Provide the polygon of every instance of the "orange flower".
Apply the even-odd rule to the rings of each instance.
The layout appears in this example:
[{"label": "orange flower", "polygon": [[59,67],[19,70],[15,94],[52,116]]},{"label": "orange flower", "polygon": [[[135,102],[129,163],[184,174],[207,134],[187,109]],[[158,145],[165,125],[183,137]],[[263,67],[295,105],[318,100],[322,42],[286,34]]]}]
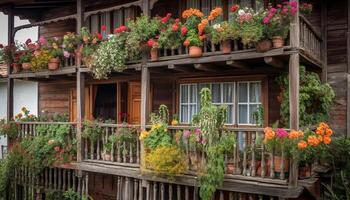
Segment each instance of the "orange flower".
[{"label": "orange flower", "polygon": [[183,46],[189,46],[190,45],[190,41],[187,39],[186,39],[183,44],[185,45]]},{"label": "orange flower", "polygon": [[298,131],[299,137],[303,137],[304,136],[304,132],[300,130]]},{"label": "orange flower", "polygon": [[299,137],[300,135],[299,131],[293,130],[291,130],[288,136],[290,140],[291,139],[295,139]]},{"label": "orange flower", "polygon": [[318,134],[317,138],[320,144],[323,140],[323,137],[319,135]]},{"label": "orange flower", "polygon": [[182,17],[185,18],[185,19],[190,17],[194,15],[195,16],[200,17],[198,18],[202,18],[204,15],[202,12],[197,9],[190,8],[186,10],[182,13]]},{"label": "orange flower", "polygon": [[208,24],[209,23],[208,19],[203,19],[198,25],[198,34],[201,36],[203,33],[205,28]]},{"label": "orange flower", "polygon": [[205,35],[201,35],[200,37],[199,35],[199,39],[202,41],[207,37]]},{"label": "orange flower", "polygon": [[303,140],[302,140],[300,141],[299,141],[298,145],[298,149],[302,150],[306,148],[307,146],[307,142]]},{"label": "orange flower", "polygon": [[327,136],[326,135],[323,139],[324,144],[328,144],[327,145],[331,143],[331,138]]},{"label": "orange flower", "polygon": [[308,139],[308,144],[315,147],[316,146],[319,144],[319,141],[317,137],[315,136],[309,136]]},{"label": "orange flower", "polygon": [[218,16],[222,14],[222,8],[218,7],[216,8],[211,11],[209,17],[208,15],[208,20],[213,20],[218,17]]},{"label": "orange flower", "polygon": [[270,140],[274,138],[275,137],[275,133],[272,128],[268,127],[267,126],[264,130],[265,136],[265,140]]},{"label": "orange flower", "polygon": [[320,127],[318,127],[316,131],[316,134],[319,135],[323,135],[324,134],[324,130]]},{"label": "orange flower", "polygon": [[328,129],[330,128],[326,129],[325,135],[329,137],[333,134],[333,133],[332,129]]},{"label": "orange flower", "polygon": [[321,122],[319,125],[319,127],[321,127],[323,129],[328,129],[329,127],[330,126],[326,123],[325,122]]}]

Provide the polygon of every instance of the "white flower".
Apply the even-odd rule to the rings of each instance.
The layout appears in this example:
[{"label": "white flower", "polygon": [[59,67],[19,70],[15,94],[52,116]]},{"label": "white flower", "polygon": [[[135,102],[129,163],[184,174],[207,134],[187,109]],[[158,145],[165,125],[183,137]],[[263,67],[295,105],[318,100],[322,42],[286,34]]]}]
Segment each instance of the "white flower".
[{"label": "white flower", "polygon": [[221,28],[221,24],[214,24],[213,27],[215,29],[220,29]]},{"label": "white flower", "polygon": [[245,14],[245,11],[241,9],[238,11],[239,16],[240,15],[241,15]]}]

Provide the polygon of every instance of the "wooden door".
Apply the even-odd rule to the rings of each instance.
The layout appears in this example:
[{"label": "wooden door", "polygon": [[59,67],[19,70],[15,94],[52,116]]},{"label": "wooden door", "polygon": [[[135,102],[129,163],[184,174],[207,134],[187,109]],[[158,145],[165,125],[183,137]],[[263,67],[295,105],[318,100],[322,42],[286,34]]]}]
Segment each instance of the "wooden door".
[{"label": "wooden door", "polygon": [[[92,88],[91,86],[87,86],[86,88],[85,86],[85,119],[93,120],[92,114],[93,113],[92,108]],[[70,121],[72,122],[76,122],[77,118],[77,93],[76,88],[75,88],[71,90],[70,95]]]},{"label": "wooden door", "polygon": [[129,113],[128,123],[133,124],[140,124],[141,116],[141,83],[139,82],[130,82],[128,85],[128,115]]}]

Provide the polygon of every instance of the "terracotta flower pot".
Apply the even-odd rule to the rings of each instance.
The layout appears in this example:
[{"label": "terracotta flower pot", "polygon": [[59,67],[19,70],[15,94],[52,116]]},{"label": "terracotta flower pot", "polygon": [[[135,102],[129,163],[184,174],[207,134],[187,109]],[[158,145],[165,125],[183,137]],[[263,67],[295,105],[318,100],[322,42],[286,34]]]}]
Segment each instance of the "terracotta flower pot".
[{"label": "terracotta flower pot", "polygon": [[282,36],[274,36],[272,40],[273,44],[273,47],[276,48],[280,48],[284,46],[284,38],[283,40]]},{"label": "terracotta flower pot", "polygon": [[189,57],[195,58],[197,57],[201,57],[202,55],[202,48],[197,46],[190,46],[189,49]]},{"label": "terracotta flower pot", "polygon": [[202,159],[202,157],[200,153],[192,152],[189,153],[189,154],[191,166],[191,169],[196,170],[198,169]]},{"label": "terracotta flower pot", "polygon": [[60,64],[60,60],[57,58],[51,58],[48,64],[48,69],[52,71],[53,71],[58,69]]},{"label": "terracotta flower pot", "polygon": [[151,57],[151,61],[157,61],[158,59],[158,49],[156,48],[152,48],[150,52]]},{"label": "terracotta flower pot", "polygon": [[269,51],[272,47],[272,42],[269,40],[261,40],[263,41],[259,41],[256,45],[256,48],[257,52],[264,52]]},{"label": "terracotta flower pot", "polygon": [[223,41],[221,44],[222,48],[222,52],[225,54],[231,53],[231,40],[228,39],[228,40]]},{"label": "terracotta flower pot", "polygon": [[226,173],[229,174],[234,174],[235,172],[235,168],[234,163],[227,163],[226,166]]},{"label": "terracotta flower pot", "polygon": [[102,157],[104,161],[111,161],[111,154],[109,153],[103,153]]},{"label": "terracotta flower pot", "polygon": [[301,179],[305,179],[311,177],[312,171],[311,166],[309,165],[305,165],[307,166],[299,167],[299,178]]},{"label": "terracotta flower pot", "polygon": [[[282,157],[278,156],[274,156],[274,171],[277,172],[281,172],[282,161]],[[289,172],[289,161],[288,159],[284,159],[284,172]]]},{"label": "terracotta flower pot", "polygon": [[21,64],[17,63],[13,63],[13,73],[19,73],[21,70]]},{"label": "terracotta flower pot", "polygon": [[26,70],[30,70],[31,68],[31,63],[22,63],[22,69]]}]

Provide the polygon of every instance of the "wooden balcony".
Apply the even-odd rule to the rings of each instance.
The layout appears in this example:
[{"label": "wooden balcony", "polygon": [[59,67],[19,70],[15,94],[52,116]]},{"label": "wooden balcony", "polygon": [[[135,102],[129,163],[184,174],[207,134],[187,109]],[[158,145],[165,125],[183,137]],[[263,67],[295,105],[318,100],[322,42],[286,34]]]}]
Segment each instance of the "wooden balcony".
[{"label": "wooden balcony", "polygon": [[[204,159],[205,155],[198,149],[191,147],[187,138],[183,136],[181,139],[185,145],[182,150],[184,151],[189,164],[189,168],[185,174],[169,179],[165,177],[158,177],[150,170],[146,168],[142,168],[140,163],[143,156],[139,139],[140,126],[136,125],[114,124],[98,124],[102,132],[97,141],[93,142],[86,138],[82,141],[83,159],[82,163],[73,163],[57,166],[59,168],[46,169],[42,175],[36,180],[38,185],[43,185],[44,188],[60,189],[64,190],[66,188],[55,188],[58,187],[68,187],[67,183],[74,184],[60,175],[69,169],[78,169],[88,172],[100,173],[137,179],[141,178],[149,181],[152,186],[148,189],[151,191],[158,190],[166,185],[164,193],[174,193],[176,196],[176,187],[183,187],[190,192],[184,196],[198,195],[198,191],[194,191],[197,182],[196,165]],[[283,162],[279,167],[275,166],[274,159],[278,159],[285,160],[285,155],[267,151],[263,141],[264,134],[262,128],[243,128],[225,127],[224,131],[234,134],[237,142],[229,152],[225,154],[225,162],[226,170],[224,183],[219,189],[218,196],[223,195],[220,191],[225,191],[247,193],[252,196],[259,195],[275,196],[287,198],[297,198],[308,184],[312,184],[317,180],[312,177],[308,179],[299,180],[298,186],[293,188],[289,187],[288,164]],[[73,134],[76,123],[50,122],[19,122],[20,129],[18,137],[35,137],[37,134],[36,127],[43,126],[66,124],[72,127]],[[106,160],[104,157],[104,146],[111,135],[120,136],[124,128],[128,128],[135,135],[135,140],[129,141],[117,141],[114,147],[111,151],[110,159]],[[189,126],[169,126],[168,129],[173,138],[177,132],[182,132],[186,130],[193,130],[197,127]],[[31,176],[24,171],[19,171],[17,180],[21,180],[23,177]],[[46,175],[51,172],[54,175]]]}]

